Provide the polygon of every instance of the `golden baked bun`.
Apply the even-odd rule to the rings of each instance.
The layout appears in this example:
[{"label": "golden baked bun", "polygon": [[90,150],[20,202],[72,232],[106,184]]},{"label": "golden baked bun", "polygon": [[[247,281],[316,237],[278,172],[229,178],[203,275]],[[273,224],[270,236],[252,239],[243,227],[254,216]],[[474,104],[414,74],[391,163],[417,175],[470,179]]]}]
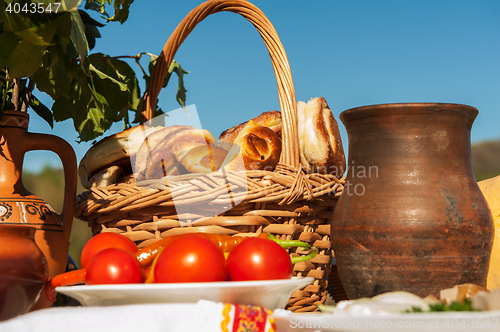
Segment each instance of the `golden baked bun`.
[{"label": "golden baked bun", "polygon": [[148,127],[140,125],[124,131],[104,138],[90,148],[82,159],[79,164],[78,171],[81,183],[84,188],[89,189],[90,185],[89,181],[95,174],[112,166],[118,166],[122,168],[125,173],[131,173],[131,159],[138,151],[145,137],[154,132],[162,129],[162,127]]},{"label": "golden baked bun", "polygon": [[208,173],[219,170],[228,153],[228,151],[213,144],[195,143],[189,142],[180,142],[182,143],[177,143],[173,146],[172,151],[176,158],[189,173]]},{"label": "golden baked bun", "polygon": [[[148,161],[153,149],[157,147],[160,144],[168,143],[165,141],[169,135],[185,130],[194,130],[195,128],[191,126],[177,125],[172,125],[174,126],[163,127],[159,130],[152,133],[144,138],[141,145],[132,161],[134,166],[133,173],[136,181],[140,181],[146,179],[145,172],[148,165]],[[170,160],[169,161],[167,167],[166,175],[174,175],[179,165]]]},{"label": "golden baked bun", "polygon": [[240,124],[224,131],[219,137],[218,142],[235,142],[237,137],[242,129],[247,125],[249,121],[253,121],[255,124],[271,128],[281,139],[282,122],[281,113],[278,111],[267,111],[256,117],[246,122]]},{"label": "golden baked bun", "polygon": [[297,104],[298,126],[299,149],[300,153],[300,161],[303,169],[308,173],[334,174],[337,178],[342,176],[346,167],[346,162],[338,125],[325,99],[322,97],[312,99],[306,103],[299,101]]},{"label": "golden baked bun", "polygon": [[92,176],[89,181],[89,188],[94,187],[105,187],[115,183],[118,183],[119,179],[123,177],[124,173],[123,169],[119,166],[114,165],[99,171]]},{"label": "golden baked bun", "polygon": [[[141,149],[147,149],[148,153],[148,157],[141,160],[137,159],[136,162],[136,180],[139,181],[138,178],[147,180],[154,179],[158,179],[168,175],[173,175],[182,174],[186,172],[185,168],[178,162],[172,150],[173,146],[179,143],[200,143],[207,144],[214,143],[215,139],[209,131],[201,129],[183,129],[179,130],[174,130],[167,135],[157,144],[151,148],[144,143]],[[142,174],[137,174],[138,163],[145,163],[145,167]]]},{"label": "golden baked bun", "polygon": [[[233,143],[239,145],[243,163],[246,170],[273,170],[280,158],[281,152],[281,141],[277,134],[270,128],[265,126],[260,125],[252,120],[249,120],[243,127],[239,128],[237,134],[233,133],[219,139],[219,143]],[[227,169],[241,168],[241,165],[233,165],[229,164]]]}]

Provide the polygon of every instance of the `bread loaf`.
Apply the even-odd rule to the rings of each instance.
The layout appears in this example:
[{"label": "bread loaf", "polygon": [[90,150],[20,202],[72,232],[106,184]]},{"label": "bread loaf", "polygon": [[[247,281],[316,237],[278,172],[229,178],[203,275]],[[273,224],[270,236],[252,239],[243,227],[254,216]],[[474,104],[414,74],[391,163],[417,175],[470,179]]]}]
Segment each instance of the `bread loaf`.
[{"label": "bread loaf", "polygon": [[312,99],[306,103],[299,101],[297,104],[298,130],[300,161],[303,168],[307,173],[311,173],[332,174],[340,178],[343,174],[346,167],[346,162],[338,125],[325,99],[323,97]]},{"label": "bread loaf", "polygon": [[280,111],[267,111],[256,117],[248,121],[228,129],[222,133],[219,137],[218,142],[235,142],[237,137],[242,129],[247,125],[249,121],[253,121],[255,124],[268,127],[271,129],[281,138],[282,124],[282,120]]},{"label": "bread loaf", "polygon": [[[149,152],[147,158],[136,160],[136,169],[135,173],[137,182],[143,179],[158,179],[168,175],[174,175],[181,174],[186,172],[185,168],[178,162],[172,150],[173,146],[179,143],[201,143],[205,144],[215,143],[215,139],[209,131],[201,129],[186,129],[184,128],[180,130],[174,130],[167,135],[157,144],[151,148],[147,144],[143,144],[140,150],[144,149]],[[138,163],[145,163],[144,171],[142,173],[138,173]]]},{"label": "bread loaf", "polygon": [[[243,163],[246,170],[267,170],[272,171],[280,159],[281,151],[281,141],[277,134],[270,128],[266,126],[260,125],[252,120],[249,120],[241,127],[233,131],[229,134],[221,136],[218,143],[233,143],[239,145]],[[241,169],[241,165],[230,164],[227,169]]]},{"label": "bread loaf", "polygon": [[[146,179],[145,172],[148,165],[148,161],[153,149],[155,149],[159,144],[163,144],[168,137],[172,134],[177,133],[183,130],[194,130],[195,128],[191,126],[173,125],[174,126],[163,127],[159,130],[150,134],[144,138],[136,155],[132,160],[134,167],[133,171],[136,181],[140,181]],[[178,169],[178,164],[171,160],[169,160],[165,166],[167,170],[168,175],[175,172],[174,169]]]},{"label": "bread loaf", "polygon": [[89,183],[89,188],[94,187],[105,187],[118,182],[121,177],[123,177],[124,173],[123,169],[119,166],[114,165],[99,171],[90,178]]},{"label": "bread loaf", "polygon": [[172,151],[176,158],[189,173],[208,173],[219,170],[228,153],[228,151],[221,148],[212,143],[212,144],[185,142],[177,143],[173,146]]}]

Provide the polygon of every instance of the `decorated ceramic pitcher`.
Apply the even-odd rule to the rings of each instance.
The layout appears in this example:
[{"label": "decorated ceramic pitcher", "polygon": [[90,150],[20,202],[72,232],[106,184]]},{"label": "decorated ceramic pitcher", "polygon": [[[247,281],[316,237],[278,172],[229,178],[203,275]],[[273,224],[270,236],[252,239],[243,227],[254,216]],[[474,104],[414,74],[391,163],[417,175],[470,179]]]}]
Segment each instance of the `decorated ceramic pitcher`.
[{"label": "decorated ceramic pitcher", "polygon": [[[77,182],[77,165],[75,153],[70,145],[64,140],[54,135],[32,133],[28,132],[29,115],[25,112],[13,111],[4,111],[0,121],[0,224],[23,225],[36,227],[35,238],[36,243],[43,253],[47,260],[49,271],[49,279],[58,274],[65,272],[68,259],[69,241],[72,224]],[[64,192],[64,205],[61,215],[57,214],[48,203],[26,190],[22,181],[22,167],[25,153],[34,150],[46,150],[54,152],[60,157],[64,170],[65,187]],[[49,307],[51,304],[43,293],[35,308]]]}]

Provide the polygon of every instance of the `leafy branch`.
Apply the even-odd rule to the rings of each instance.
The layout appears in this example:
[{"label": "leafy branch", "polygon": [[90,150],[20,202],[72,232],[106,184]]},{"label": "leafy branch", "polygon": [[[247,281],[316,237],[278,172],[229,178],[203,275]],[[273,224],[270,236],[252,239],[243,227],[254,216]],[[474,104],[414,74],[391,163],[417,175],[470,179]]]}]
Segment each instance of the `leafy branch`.
[{"label": "leafy branch", "polygon": [[[133,0],[87,0],[83,9],[79,9],[81,0],[39,0],[35,1],[27,0],[0,0],[0,68],[1,98],[0,111],[10,109],[26,112],[29,106],[52,127],[54,121],[72,120],[80,141],[90,141],[104,134],[115,122],[122,121],[125,129],[141,121],[142,105],[142,96],[139,85],[138,76],[127,61],[134,61],[138,67],[147,88],[151,72],[157,60],[157,55],[145,52],[134,55],[112,56],[100,53],[87,54],[95,45],[97,38],[102,38],[98,30],[106,25],[97,21],[89,15],[89,11],[97,12],[107,22],[118,22],[122,24],[127,20]],[[181,106],[185,107],[186,91],[184,84],[184,74],[188,73],[175,60],[171,65],[163,86],[167,85],[173,72],[178,76],[177,100]],[[19,3],[18,9],[29,8],[35,3],[41,3],[44,9],[55,8],[56,3],[62,3],[60,11],[54,12],[33,13],[22,11],[12,12],[13,3]],[[35,88],[51,96],[53,103],[51,109],[41,103],[33,93]],[[145,56],[149,56],[149,65],[146,71],[139,61]],[[110,16],[106,10],[106,6],[111,6],[114,14]],[[157,105],[155,115],[163,113]]]}]

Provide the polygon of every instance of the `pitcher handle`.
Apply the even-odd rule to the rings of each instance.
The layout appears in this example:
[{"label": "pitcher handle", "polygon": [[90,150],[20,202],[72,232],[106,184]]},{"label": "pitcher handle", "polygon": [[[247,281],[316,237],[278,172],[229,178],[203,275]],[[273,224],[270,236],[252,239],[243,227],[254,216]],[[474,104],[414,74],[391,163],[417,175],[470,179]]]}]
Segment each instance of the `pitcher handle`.
[{"label": "pitcher handle", "polygon": [[64,234],[69,238],[74,213],[74,209],[76,197],[77,183],[77,162],[75,153],[70,144],[60,137],[48,134],[33,133],[27,132],[25,134],[27,138],[24,145],[26,151],[39,150],[44,150],[51,151],[57,154],[62,162],[64,173],[64,182],[65,180],[63,207],[61,214],[59,215],[62,221]]}]

